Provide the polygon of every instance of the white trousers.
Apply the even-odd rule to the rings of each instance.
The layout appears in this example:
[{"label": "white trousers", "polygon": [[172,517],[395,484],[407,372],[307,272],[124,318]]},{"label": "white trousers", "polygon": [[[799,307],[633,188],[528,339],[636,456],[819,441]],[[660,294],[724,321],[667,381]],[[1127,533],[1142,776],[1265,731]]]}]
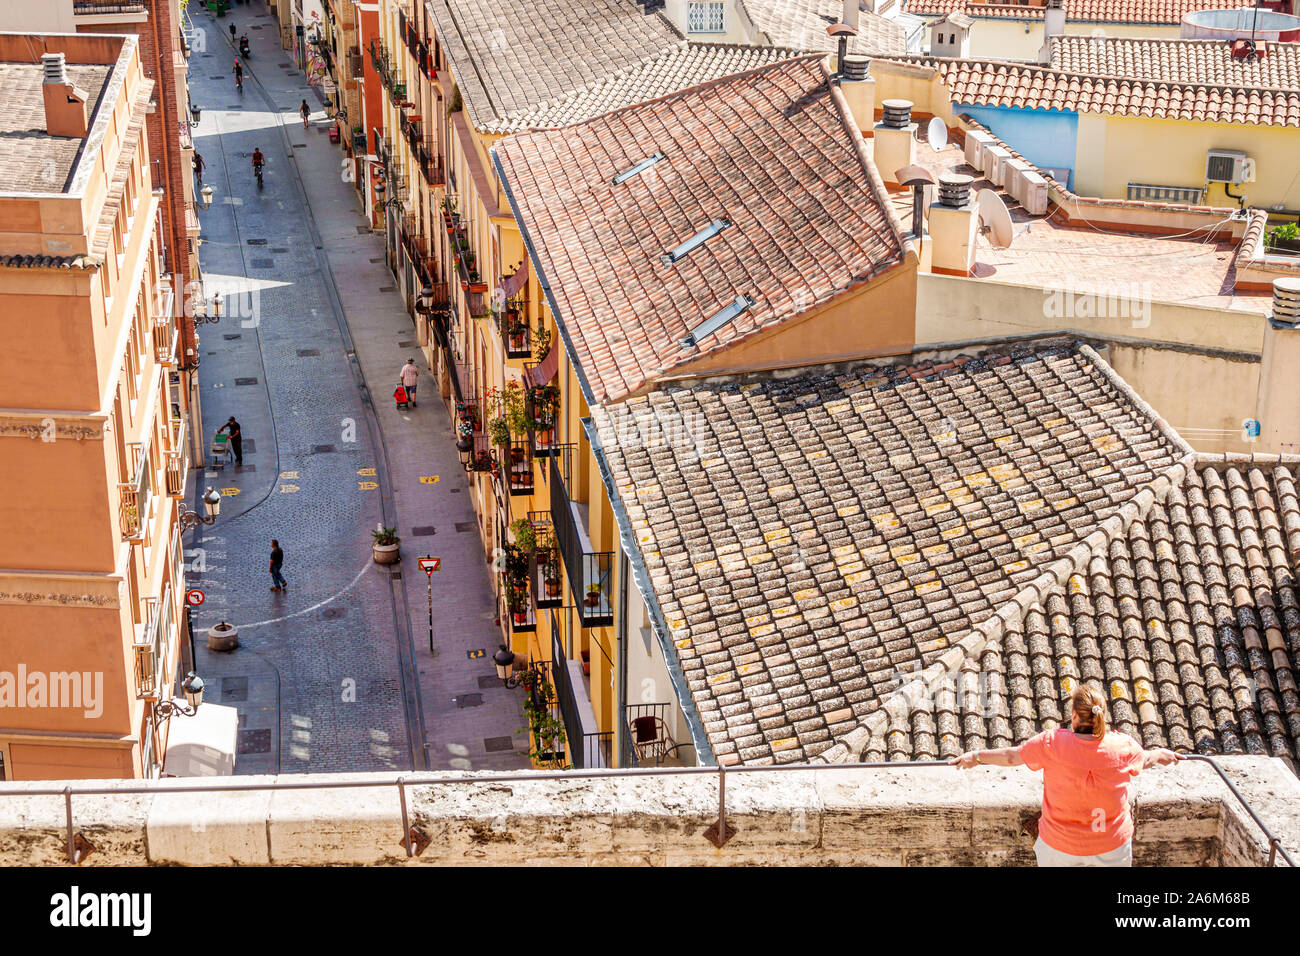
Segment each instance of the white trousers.
[{"label": "white trousers", "polygon": [[1105,853],[1087,856],[1077,856],[1059,851],[1049,846],[1039,837],[1034,844],[1038,867],[1132,867],[1132,847],[1131,840],[1116,849]]}]

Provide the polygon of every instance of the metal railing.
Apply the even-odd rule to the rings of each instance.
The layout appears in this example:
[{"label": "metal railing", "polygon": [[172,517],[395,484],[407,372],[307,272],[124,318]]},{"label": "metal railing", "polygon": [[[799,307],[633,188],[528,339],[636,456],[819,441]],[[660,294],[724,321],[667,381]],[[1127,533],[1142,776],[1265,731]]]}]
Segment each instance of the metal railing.
[{"label": "metal railing", "polygon": [[566,572],[583,627],[600,627],[613,625],[614,615],[612,604],[614,552],[599,552],[587,550],[572,504],[568,489],[571,475],[573,444],[558,446],[548,460],[551,512],[557,545],[564,562]]},{"label": "metal railing", "polygon": [[149,459],[146,452],[140,445],[134,443],[129,447],[136,450],[134,481],[119,483],[120,506],[119,515],[122,539],[127,540],[137,540],[143,535],[145,519],[147,515],[151,494]]},{"label": "metal railing", "polygon": [[[512,772],[471,777],[443,776],[436,773],[399,774],[392,779],[307,782],[173,784],[169,781],[96,787],[0,788],[0,797],[60,796],[64,797],[67,858],[73,865],[81,862],[95,849],[74,826],[72,797],[159,793],[194,793],[353,789],[397,787],[402,817],[402,842],[408,858],[421,854],[431,839],[411,824],[406,787],[438,785],[461,786],[494,786],[504,783],[546,780],[604,779],[667,776],[712,775],[718,778],[719,818],[702,835],[720,849],[734,833],[726,826],[726,777],[731,774],[890,769],[910,767],[951,767],[945,760],[820,764],[784,764],[776,765],[643,768]],[[1297,864],[1212,757],[1188,754],[1183,756],[1210,763],[1263,834],[1269,847],[1268,866],[1274,865],[1278,857],[1294,868]]]},{"label": "metal railing", "polygon": [[172,444],[167,453],[166,472],[167,493],[172,497],[180,497],[184,495],[190,460],[190,448],[188,438],[188,422],[184,417],[172,420]]},{"label": "metal railing", "polygon": [[572,766],[582,769],[611,767],[612,761],[613,731],[584,732],[578,707],[578,696],[569,672],[567,660],[556,621],[556,611],[551,610],[552,655],[551,669],[561,716],[569,743],[569,756]]}]

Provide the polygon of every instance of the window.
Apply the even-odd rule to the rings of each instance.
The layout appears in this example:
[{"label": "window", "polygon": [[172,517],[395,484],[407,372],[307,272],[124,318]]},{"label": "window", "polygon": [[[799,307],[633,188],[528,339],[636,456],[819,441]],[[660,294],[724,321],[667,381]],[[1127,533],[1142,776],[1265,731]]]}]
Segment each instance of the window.
[{"label": "window", "polygon": [[0,782],[5,781],[7,778],[5,768],[4,750],[0,747]]},{"label": "window", "polygon": [[949,44],[954,45],[956,40],[955,33],[949,34]]},{"label": "window", "polygon": [[688,33],[725,33],[724,18],[724,2],[700,2],[694,0],[688,4],[687,25]]}]

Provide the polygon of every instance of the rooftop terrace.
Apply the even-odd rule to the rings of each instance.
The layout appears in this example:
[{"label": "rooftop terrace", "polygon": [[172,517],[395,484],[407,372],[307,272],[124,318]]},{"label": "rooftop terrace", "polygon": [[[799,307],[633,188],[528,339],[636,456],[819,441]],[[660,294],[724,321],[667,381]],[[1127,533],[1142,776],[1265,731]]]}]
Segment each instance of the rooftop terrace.
[{"label": "rooftop terrace", "polygon": [[[23,193],[63,193],[86,138],[50,136],[46,131],[46,117],[42,88],[44,73],[40,62],[0,62],[0,88],[3,92],[3,100],[0,104],[0,190]],[[87,107],[93,110],[113,69],[111,64],[69,64],[66,69],[71,83],[87,92]]]}]

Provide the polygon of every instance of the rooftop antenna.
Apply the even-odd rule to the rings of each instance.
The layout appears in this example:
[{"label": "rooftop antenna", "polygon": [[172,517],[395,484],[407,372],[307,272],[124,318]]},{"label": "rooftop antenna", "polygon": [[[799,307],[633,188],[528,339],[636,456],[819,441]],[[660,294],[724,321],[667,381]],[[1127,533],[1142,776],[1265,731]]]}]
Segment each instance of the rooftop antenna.
[{"label": "rooftop antenna", "polygon": [[927,139],[932,150],[939,153],[948,145],[949,135],[946,125],[940,117],[933,117],[927,126]]},{"label": "rooftop antenna", "polygon": [[979,190],[977,197],[979,229],[993,248],[1006,248],[1010,246],[1014,237],[1013,224],[1004,202],[993,190],[987,188]]}]

